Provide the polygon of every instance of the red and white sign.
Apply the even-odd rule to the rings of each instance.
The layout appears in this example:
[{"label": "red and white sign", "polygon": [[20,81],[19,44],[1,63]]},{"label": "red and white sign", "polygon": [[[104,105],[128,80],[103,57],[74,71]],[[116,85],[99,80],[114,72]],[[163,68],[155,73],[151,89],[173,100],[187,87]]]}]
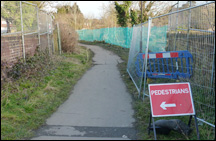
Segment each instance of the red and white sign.
[{"label": "red and white sign", "polygon": [[190,115],[195,115],[194,105],[193,102],[191,90],[190,85],[191,84],[187,82],[185,83],[174,83],[154,84],[150,84],[148,85],[149,89],[150,100],[151,106],[152,117],[158,117],[171,116]]}]

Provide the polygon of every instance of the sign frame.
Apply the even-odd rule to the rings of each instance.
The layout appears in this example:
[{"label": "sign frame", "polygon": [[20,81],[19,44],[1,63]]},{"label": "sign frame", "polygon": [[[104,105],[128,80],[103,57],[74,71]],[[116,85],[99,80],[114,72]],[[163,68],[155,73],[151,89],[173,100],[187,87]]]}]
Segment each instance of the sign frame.
[{"label": "sign frame", "polygon": [[[195,111],[193,99],[192,93],[191,89],[190,84],[189,82],[185,82],[179,83],[179,82],[177,83],[167,83],[153,84],[148,84],[149,94],[150,99],[150,103],[152,115],[152,117],[161,117],[176,116],[181,116],[190,115],[194,115],[196,114]],[[152,100],[150,90],[150,86],[165,85],[175,85],[177,84],[188,84],[190,94],[190,98],[191,102],[190,100],[192,107],[193,113],[188,113],[174,114],[159,115],[154,115],[152,103]]]},{"label": "sign frame", "polygon": [[[155,140],[157,139],[156,136],[156,131],[155,126],[154,117],[163,117],[178,116],[189,116],[187,115],[191,116],[189,118],[188,126],[190,127],[191,122],[192,118],[192,116],[194,117],[196,130],[197,134],[197,138],[199,141],[200,137],[198,127],[196,113],[195,114],[195,110],[192,94],[191,87],[189,82],[183,82],[179,83],[179,82],[177,83],[162,83],[152,84],[148,84],[149,93],[150,101],[150,105],[151,109],[149,122],[148,133],[149,135],[150,133],[150,131],[152,127],[151,126],[151,122],[152,120],[153,128],[154,136]],[[153,116],[152,107],[152,103],[150,90],[149,86],[150,88],[150,85],[170,85],[174,84],[172,85],[179,84],[188,84],[189,88],[190,95],[191,101],[193,112],[194,113],[180,114],[175,114],[165,115]],[[160,108],[162,108],[161,106]]]}]

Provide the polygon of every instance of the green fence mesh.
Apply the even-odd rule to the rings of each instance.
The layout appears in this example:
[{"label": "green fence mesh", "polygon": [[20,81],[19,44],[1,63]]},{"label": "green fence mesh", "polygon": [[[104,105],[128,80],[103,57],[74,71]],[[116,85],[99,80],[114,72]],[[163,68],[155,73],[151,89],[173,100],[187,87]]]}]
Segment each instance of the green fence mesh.
[{"label": "green fence mesh", "polygon": [[[131,44],[132,37],[133,31],[133,27],[117,27],[119,28],[113,27],[115,28],[109,28],[93,29],[89,29],[77,30],[77,32],[79,35],[79,40],[92,41],[104,41],[111,44],[121,46],[126,48],[130,48]],[[150,51],[163,51],[165,50],[166,42],[166,36],[167,26],[162,26],[164,27],[154,27],[150,30],[155,31],[151,33],[154,35],[152,35],[150,40],[154,40],[157,41],[157,42],[150,44],[150,46],[152,50]],[[148,27],[143,27],[142,30],[142,34],[145,35],[146,35],[147,30],[146,28]],[[142,39],[144,43],[146,42],[147,38],[147,36],[142,36]],[[137,42],[140,42],[140,38],[136,38]],[[155,46],[158,45],[158,42],[160,42],[160,46]],[[140,32],[136,34],[139,34],[140,36]]]}]

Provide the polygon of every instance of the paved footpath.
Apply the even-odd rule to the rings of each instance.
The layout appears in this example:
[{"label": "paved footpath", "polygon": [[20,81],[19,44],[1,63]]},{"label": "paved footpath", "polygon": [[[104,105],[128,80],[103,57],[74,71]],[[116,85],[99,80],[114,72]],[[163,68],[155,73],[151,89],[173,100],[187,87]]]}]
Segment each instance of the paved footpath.
[{"label": "paved footpath", "polygon": [[136,139],[136,132],[133,126],[135,120],[133,117],[134,112],[132,108],[132,98],[130,94],[126,91],[126,87],[121,77],[117,67],[117,64],[123,61],[117,56],[111,52],[103,49],[97,46],[80,44],[92,50],[95,54],[93,58],[94,66],[85,73],[82,78],[78,81],[70,95],[68,99],[58,109],[52,116],[46,120],[46,125],[41,127],[36,133],[36,136],[31,140],[123,140]]}]

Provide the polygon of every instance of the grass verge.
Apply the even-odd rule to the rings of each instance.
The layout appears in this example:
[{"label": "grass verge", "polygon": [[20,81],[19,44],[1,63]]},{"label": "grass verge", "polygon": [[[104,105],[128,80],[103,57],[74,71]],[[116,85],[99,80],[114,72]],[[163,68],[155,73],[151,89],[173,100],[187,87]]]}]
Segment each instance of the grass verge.
[{"label": "grass verge", "polygon": [[31,138],[34,134],[34,130],[40,127],[45,121],[68,97],[73,87],[85,72],[85,71],[91,67],[92,63],[93,52],[81,46],[79,54],[75,54],[63,53],[60,57],[59,55],[55,55],[51,57],[52,61],[52,68],[46,68],[41,72],[45,75],[32,75],[26,79],[26,77],[21,77],[15,81],[6,83],[1,90],[1,140],[12,140],[27,139]]},{"label": "grass verge", "polygon": [[[136,127],[138,131],[138,135],[137,135],[139,140],[150,140],[154,139],[154,135],[152,130],[150,133],[150,135],[148,135],[148,131],[150,111],[150,103],[149,98],[145,97],[144,101],[138,99],[138,93],[136,88],[129,76],[126,70],[127,66],[128,57],[129,51],[129,49],[118,46],[96,41],[92,42],[84,41],[80,41],[80,43],[92,45],[96,45],[113,52],[114,53],[121,57],[121,58],[124,62],[118,64],[118,67],[121,74],[121,76],[123,80],[124,81],[128,91],[133,95],[133,106],[135,111],[135,115],[134,116],[136,120],[135,127]],[[193,129],[192,133],[188,136],[179,133],[174,131],[171,131],[168,135],[158,134],[157,135],[157,139],[162,140],[196,140],[197,138],[196,130],[194,122],[194,117],[191,122],[191,128]],[[199,126],[200,139],[203,140],[214,140],[215,136],[215,129],[206,124],[203,124]],[[155,121],[162,119],[179,119],[185,123],[186,124],[188,124],[189,118],[189,116],[180,116],[174,117],[176,116],[172,117],[168,117],[154,118]],[[160,83],[167,83],[164,81],[168,81],[167,79],[158,79],[153,81]],[[148,83],[147,85],[146,83],[146,89],[147,87]]]}]

